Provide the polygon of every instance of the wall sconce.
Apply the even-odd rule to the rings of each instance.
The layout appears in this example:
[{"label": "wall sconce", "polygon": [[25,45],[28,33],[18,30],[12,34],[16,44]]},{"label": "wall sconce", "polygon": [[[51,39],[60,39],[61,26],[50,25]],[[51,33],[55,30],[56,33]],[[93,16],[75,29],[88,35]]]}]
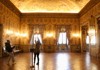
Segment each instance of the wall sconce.
[{"label": "wall sconce", "polygon": [[46,37],[50,37],[48,38],[53,37],[53,33],[46,33]]},{"label": "wall sconce", "polygon": [[19,32],[15,32],[15,36],[20,36],[20,33]]},{"label": "wall sconce", "polygon": [[24,33],[19,35],[22,37],[27,37],[28,36],[27,33]]},{"label": "wall sconce", "polygon": [[13,31],[12,30],[8,30],[7,29],[6,34],[9,35],[13,34]]},{"label": "wall sconce", "polygon": [[77,33],[73,34],[73,37],[79,37],[81,36]]}]

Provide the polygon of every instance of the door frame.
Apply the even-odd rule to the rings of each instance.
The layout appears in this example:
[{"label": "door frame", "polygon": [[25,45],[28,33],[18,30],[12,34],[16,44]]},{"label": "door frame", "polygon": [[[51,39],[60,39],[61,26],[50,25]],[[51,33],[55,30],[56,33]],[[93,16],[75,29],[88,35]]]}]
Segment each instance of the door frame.
[{"label": "door frame", "polygon": [[97,38],[98,46],[97,44],[98,50],[97,57],[100,57],[100,32],[99,34],[100,31],[100,27],[99,29],[100,24],[98,22],[98,18],[100,18],[100,15],[96,16],[97,29],[97,31],[98,35],[97,33]]},{"label": "door frame", "polygon": [[1,34],[0,38],[0,42],[1,40],[0,45],[0,57],[4,56],[3,55],[3,35],[2,37],[3,33],[3,24],[0,24],[0,36]]},{"label": "door frame", "polygon": [[[89,45],[87,45],[86,40],[86,36],[87,38],[89,27],[87,22],[86,24],[82,25],[81,28],[81,38],[82,36],[81,41],[81,52],[89,52]],[[83,31],[83,29],[84,29],[84,30]],[[83,35],[83,33],[84,33],[84,34]],[[85,37],[84,38],[84,36],[85,36]]]}]

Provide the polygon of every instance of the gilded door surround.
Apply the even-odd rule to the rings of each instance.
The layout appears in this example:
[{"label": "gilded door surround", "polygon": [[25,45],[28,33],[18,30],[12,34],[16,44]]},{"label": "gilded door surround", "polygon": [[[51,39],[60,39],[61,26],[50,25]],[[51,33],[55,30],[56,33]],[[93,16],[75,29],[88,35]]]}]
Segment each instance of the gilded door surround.
[{"label": "gilded door surround", "polygon": [[81,48],[81,52],[86,52],[89,48],[88,47],[90,46],[87,46],[86,41],[86,37],[88,34],[88,25],[87,24],[82,26],[81,27],[81,39],[82,37],[81,41],[82,40],[81,44],[82,42]]},{"label": "gilded door surround", "polygon": [[[55,25],[56,27],[56,40],[58,37],[58,33],[63,31],[67,33],[67,37],[69,41],[69,45],[70,44],[70,40],[71,30],[71,25],[62,25],[58,24],[60,25]],[[62,30],[62,28],[65,28],[65,30]]]},{"label": "gilded door surround", "polygon": [[36,34],[40,33],[42,36],[42,40],[43,38],[43,33],[45,25],[41,24],[28,24],[29,30],[29,42],[30,40],[30,39],[32,35],[32,34]]},{"label": "gilded door surround", "polygon": [[2,54],[3,50],[2,52],[3,46],[2,44],[3,40],[2,42],[3,35],[2,37],[3,33],[3,26],[4,25],[0,24],[0,57],[2,57]]},{"label": "gilded door surround", "polygon": [[98,28],[97,26],[98,30],[97,28],[98,38],[98,49],[99,47],[97,56],[100,57],[100,17],[98,17],[97,20],[97,24]]}]

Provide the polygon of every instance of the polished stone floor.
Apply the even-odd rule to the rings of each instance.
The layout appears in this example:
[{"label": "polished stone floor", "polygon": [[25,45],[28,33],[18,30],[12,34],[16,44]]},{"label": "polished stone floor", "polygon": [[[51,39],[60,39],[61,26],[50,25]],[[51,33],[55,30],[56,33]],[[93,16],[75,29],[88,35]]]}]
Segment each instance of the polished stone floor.
[{"label": "polished stone floor", "polygon": [[13,64],[7,65],[7,57],[3,58],[0,58],[0,70],[100,70],[100,59],[99,59],[92,57],[91,59],[88,53],[87,54],[83,53],[69,53],[63,52],[61,53],[41,53],[40,56],[40,62],[39,66],[37,65],[36,64],[34,68],[30,68],[31,64],[32,66],[31,61],[32,63],[31,58],[31,54],[29,53],[22,53],[15,55],[15,58],[16,64],[12,65]]}]

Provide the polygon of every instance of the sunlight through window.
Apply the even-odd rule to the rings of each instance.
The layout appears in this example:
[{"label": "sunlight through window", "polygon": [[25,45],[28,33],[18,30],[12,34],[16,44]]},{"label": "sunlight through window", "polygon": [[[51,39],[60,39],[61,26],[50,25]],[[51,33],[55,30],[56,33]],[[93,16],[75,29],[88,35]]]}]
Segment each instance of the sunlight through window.
[{"label": "sunlight through window", "polygon": [[37,41],[39,38],[40,42],[41,43],[42,43],[42,39],[40,34],[35,34],[34,37],[34,45],[36,40]]},{"label": "sunlight through window", "polygon": [[39,38],[41,45],[42,43],[42,41],[41,34],[35,34],[33,35],[32,35],[30,43],[31,45],[36,43],[34,42],[37,41]]},{"label": "sunlight through window", "polygon": [[66,40],[67,42],[66,37],[66,32],[61,32],[59,35],[58,44],[66,44]]},{"label": "sunlight through window", "polygon": [[89,36],[87,36],[86,39],[86,44],[89,44]]}]

